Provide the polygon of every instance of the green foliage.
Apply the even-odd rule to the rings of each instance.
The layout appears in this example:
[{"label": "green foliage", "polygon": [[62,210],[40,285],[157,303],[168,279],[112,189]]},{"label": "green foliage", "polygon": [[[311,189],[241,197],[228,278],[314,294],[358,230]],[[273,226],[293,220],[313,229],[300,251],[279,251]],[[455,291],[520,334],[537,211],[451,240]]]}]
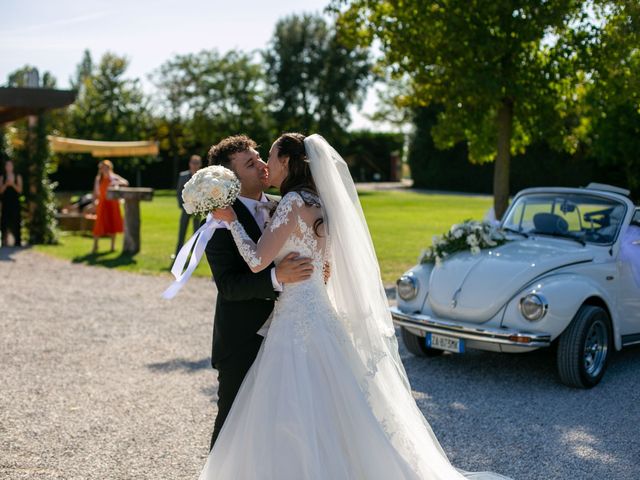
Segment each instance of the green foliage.
[{"label": "green foliage", "polygon": [[623,178],[628,182],[628,186],[636,195],[640,195],[640,155],[640,70],[640,4],[634,1],[619,0],[612,2],[606,2],[600,7],[607,10],[599,14],[609,17],[600,34],[598,43],[592,47],[593,79],[588,85],[585,97],[585,115],[586,119],[584,135],[590,155],[600,166],[620,170]]},{"label": "green foliage", "polygon": [[[557,50],[547,42],[552,35],[561,38],[567,34],[570,22],[579,21],[584,15],[581,0],[561,0],[550,2],[539,0],[520,1],[516,7],[511,0],[469,2],[465,0],[432,1],[412,0],[400,2],[390,1],[356,0],[348,2],[349,10],[341,24],[345,28],[367,28],[371,34],[368,38],[375,38],[381,41],[386,61],[396,72],[409,74],[412,78],[416,105],[439,104],[443,106],[434,136],[439,147],[449,147],[461,140],[469,141],[471,159],[478,162],[489,161],[495,159],[497,135],[495,126],[499,107],[506,99],[514,102],[514,132],[512,152],[519,151],[545,128],[553,118],[560,87],[558,83],[569,73],[561,61],[573,53],[564,41]],[[551,125],[546,133],[554,131]]]},{"label": "green foliage", "polygon": [[58,240],[56,213],[56,205],[54,191],[56,184],[51,182],[49,178],[51,171],[51,159],[48,138],[47,114],[39,116],[35,127],[33,152],[29,161],[28,173],[29,171],[28,182],[29,186],[27,191],[26,198],[33,206],[30,210],[30,214],[28,223],[30,244],[55,244]]},{"label": "green foliage", "polygon": [[93,75],[94,71],[94,65],[92,57],[90,51],[86,48],[83,53],[83,56],[80,62],[76,67],[75,77],[70,78],[71,87],[75,90],[81,90],[85,84],[85,80],[89,79]]},{"label": "green foliage", "polygon": [[[77,79],[78,95],[75,103],[67,109],[65,124],[60,129],[60,133],[65,136],[90,140],[119,141],[135,141],[153,138],[152,121],[148,98],[144,93],[138,79],[131,79],[124,77],[130,61],[126,58],[109,52],[104,54],[98,64],[94,65],[88,52],[85,52],[82,60],[77,69]],[[95,173],[97,161],[87,154],[66,154],[60,157],[60,161],[70,163],[85,171],[89,169]],[[156,160],[149,157],[128,158],[118,164],[118,170],[126,176],[131,175]]]},{"label": "green foliage", "polygon": [[304,133],[320,132],[333,143],[344,137],[344,132],[350,121],[349,106],[360,104],[371,77],[371,65],[367,48],[350,46],[338,36],[333,26],[321,16],[307,15],[293,15],[278,21],[269,47],[264,53],[271,88],[274,114],[279,131],[300,131]]},{"label": "green foliage", "polygon": [[[428,107],[415,107],[413,122],[415,127],[409,143],[408,163],[414,183],[414,187],[447,190],[448,180],[452,177],[460,177],[463,169],[468,162],[468,152],[465,144],[461,142],[448,149],[437,149],[431,133],[433,127],[437,121],[438,109],[435,105]],[[454,187],[455,190],[474,191],[478,192],[483,190],[478,190]],[[476,188],[482,188],[478,178],[475,179]]]},{"label": "green foliage", "polygon": [[[55,167],[51,160],[47,136],[52,126],[61,123],[62,117],[60,113],[46,113],[37,116],[35,122],[31,122],[26,119],[14,122],[10,130],[10,142],[6,142],[4,133],[0,142],[0,156],[13,159],[16,164],[17,171],[22,174],[24,181],[23,195],[27,203],[27,223],[30,244],[55,244],[57,240],[57,225],[54,193],[55,185],[49,178]],[[36,68],[27,65],[9,74],[8,85],[12,87],[55,88],[57,80],[47,71],[41,76]],[[37,80],[37,85],[32,83]]]},{"label": "green foliage", "polygon": [[4,162],[10,158],[9,153],[9,149],[6,136],[6,129],[4,126],[0,126],[0,170]]},{"label": "green foliage", "polygon": [[575,77],[572,60],[574,53],[565,37],[573,35],[571,26],[580,26],[588,15],[581,0],[520,0],[515,6],[512,0],[473,1],[465,0],[426,1],[422,0],[339,0],[334,2],[334,8],[339,9],[346,4],[340,20],[341,28],[359,43],[367,43],[375,39],[380,42],[387,63],[396,74],[408,76],[412,79],[414,105],[441,105],[437,123],[431,130],[438,148],[449,148],[461,141],[467,141],[470,158],[478,163],[497,159],[495,177],[496,211],[499,217],[508,204],[509,158],[512,153],[521,152],[533,140],[542,136],[561,137],[570,117],[558,113],[559,98],[567,98]]},{"label": "green foliage", "polygon": [[356,181],[370,181],[375,180],[390,181],[393,175],[391,161],[392,155],[397,155],[399,161],[404,141],[402,134],[385,133],[366,131],[355,131],[349,133],[345,145],[338,148],[348,164],[352,175]]},{"label": "green foliage", "polygon": [[275,132],[269,115],[266,94],[266,83],[263,66],[250,54],[234,50],[222,55],[215,50],[207,50],[194,54],[178,55],[163,64],[151,77],[158,88],[162,119],[160,123],[164,133],[161,138],[162,146],[173,155],[182,154],[191,149],[208,150],[209,146],[230,135],[245,133],[260,143],[269,143]]}]

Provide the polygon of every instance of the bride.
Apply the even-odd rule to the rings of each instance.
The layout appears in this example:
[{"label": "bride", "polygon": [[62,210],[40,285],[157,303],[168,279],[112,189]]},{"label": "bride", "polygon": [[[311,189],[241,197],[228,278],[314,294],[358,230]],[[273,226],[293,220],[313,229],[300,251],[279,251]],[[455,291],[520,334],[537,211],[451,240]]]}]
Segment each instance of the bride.
[{"label": "bride", "polygon": [[[283,195],[270,223],[257,245],[250,239],[231,208],[216,210],[214,218],[227,222],[240,252],[252,271],[258,272],[292,252],[313,258],[314,273],[308,281],[286,285],[274,308],[267,335],[256,360],[243,382],[229,415],[200,476],[201,480],[225,479],[322,480],[376,480],[421,479],[438,480],[507,478],[496,474],[463,472],[452,466],[414,400],[405,370],[401,362],[374,249],[353,182],[344,159],[320,136],[289,133],[281,136],[272,146],[268,162],[270,181]],[[331,265],[330,279],[325,286],[323,275],[325,261]]]}]

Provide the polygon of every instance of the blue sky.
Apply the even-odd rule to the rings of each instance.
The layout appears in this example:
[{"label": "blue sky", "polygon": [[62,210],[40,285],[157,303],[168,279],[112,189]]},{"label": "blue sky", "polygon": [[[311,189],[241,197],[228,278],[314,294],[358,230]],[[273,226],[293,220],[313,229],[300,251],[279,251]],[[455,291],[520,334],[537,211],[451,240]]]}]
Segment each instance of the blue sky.
[{"label": "blue sky", "polygon": [[[302,12],[321,13],[329,0],[139,0],[84,0],[80,1],[64,0],[49,1],[39,0],[0,0],[0,85],[5,84],[8,73],[26,64],[35,65],[41,72],[50,71],[57,79],[59,88],[69,87],[68,80],[75,70],[84,49],[89,48],[95,60],[108,50],[130,58],[129,75],[140,78],[148,84],[147,75],[175,53],[196,52],[203,49],[216,48],[222,52],[234,48],[248,51],[265,47],[272,34],[276,21],[283,16]],[[367,126],[367,121],[357,112],[354,116],[354,127]],[[374,95],[369,95],[364,111],[372,111],[375,106]]]}]

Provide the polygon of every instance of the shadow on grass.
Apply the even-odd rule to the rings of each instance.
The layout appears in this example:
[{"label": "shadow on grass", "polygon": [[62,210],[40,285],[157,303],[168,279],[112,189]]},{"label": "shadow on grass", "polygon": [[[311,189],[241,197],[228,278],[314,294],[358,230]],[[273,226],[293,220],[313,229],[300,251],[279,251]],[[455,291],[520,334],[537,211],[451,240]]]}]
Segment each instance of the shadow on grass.
[{"label": "shadow on grass", "polygon": [[181,370],[191,373],[199,370],[211,368],[211,359],[208,357],[196,361],[179,358],[163,362],[148,364],[146,367],[153,371],[168,373]]},{"label": "shadow on grass", "polygon": [[136,255],[125,253],[121,253],[117,257],[111,258],[102,258],[110,253],[106,252],[100,252],[98,253],[91,253],[75,257],[72,259],[72,263],[82,263],[88,265],[97,265],[109,268],[113,268],[137,263],[134,257]]}]

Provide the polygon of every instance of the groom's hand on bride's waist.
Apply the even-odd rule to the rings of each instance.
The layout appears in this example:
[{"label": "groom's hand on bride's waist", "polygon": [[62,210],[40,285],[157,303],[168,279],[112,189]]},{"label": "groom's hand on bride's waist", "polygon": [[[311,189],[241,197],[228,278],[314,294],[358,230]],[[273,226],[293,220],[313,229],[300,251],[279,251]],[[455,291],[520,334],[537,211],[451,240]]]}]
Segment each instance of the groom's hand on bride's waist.
[{"label": "groom's hand on bride's waist", "polygon": [[277,280],[280,284],[294,283],[306,280],[311,277],[313,270],[313,266],[309,257],[301,257],[295,252],[290,252],[275,268],[275,272]]}]

